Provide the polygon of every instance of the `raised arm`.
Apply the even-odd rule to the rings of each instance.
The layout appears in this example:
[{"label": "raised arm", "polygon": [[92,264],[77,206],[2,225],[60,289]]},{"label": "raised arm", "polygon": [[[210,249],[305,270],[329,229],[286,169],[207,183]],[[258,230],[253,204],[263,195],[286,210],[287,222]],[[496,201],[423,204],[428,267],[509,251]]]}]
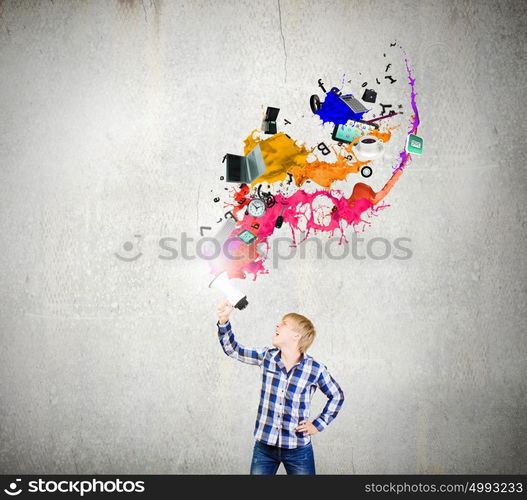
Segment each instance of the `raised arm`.
[{"label": "raised arm", "polygon": [[248,348],[241,345],[237,342],[232,331],[230,321],[229,321],[224,325],[220,325],[218,321],[218,336],[224,352],[229,356],[240,361],[248,364],[259,365],[262,363],[267,348],[260,349]]},{"label": "raised arm", "polygon": [[268,348],[259,349],[247,348],[239,344],[235,339],[229,319],[230,312],[232,311],[232,306],[227,302],[223,302],[218,308],[218,320],[217,324],[218,328],[218,337],[223,351],[229,356],[240,361],[248,364],[257,365],[261,364]]},{"label": "raised arm", "polygon": [[340,386],[333,378],[325,366],[322,366],[320,374],[317,383],[322,392],[327,396],[328,400],[321,414],[311,423],[320,431],[324,430],[331,421],[336,417],[342,406],[344,401],[344,394]]}]

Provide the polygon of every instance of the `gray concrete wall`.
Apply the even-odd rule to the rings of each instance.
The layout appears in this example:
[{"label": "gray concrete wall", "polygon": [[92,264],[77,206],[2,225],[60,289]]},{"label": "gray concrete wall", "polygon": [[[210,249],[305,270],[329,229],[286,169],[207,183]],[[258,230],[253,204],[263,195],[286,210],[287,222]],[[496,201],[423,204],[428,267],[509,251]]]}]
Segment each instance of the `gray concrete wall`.
[{"label": "gray concrete wall", "polygon": [[[208,289],[204,261],[159,260],[159,237],[178,237],[183,230],[198,237],[198,226],[214,224],[222,210],[211,199],[221,191],[222,155],[242,149],[242,139],[259,124],[263,105],[278,105],[284,118],[299,124],[319,78],[337,86],[343,75],[382,66],[385,49],[396,38],[405,46],[416,80],[426,154],[411,164],[386,202],[391,203],[363,237],[411,238],[412,259],[351,261],[291,259],[254,282],[242,283],[252,304],[232,320],[242,344],[267,345],[278,317],[292,310],[311,316],[320,333],[311,354],[328,366],[348,396],[342,412],[327,430],[313,438],[319,473],[527,473],[525,236],[527,227],[525,146],[526,8],[523,1],[188,1],[4,1],[0,3],[0,337],[0,473],[247,473],[259,392],[259,371],[223,356],[216,338],[214,308],[221,296]],[[134,241],[144,255],[130,264],[114,258],[125,241]],[[314,409],[321,408],[325,399],[318,394]]]}]

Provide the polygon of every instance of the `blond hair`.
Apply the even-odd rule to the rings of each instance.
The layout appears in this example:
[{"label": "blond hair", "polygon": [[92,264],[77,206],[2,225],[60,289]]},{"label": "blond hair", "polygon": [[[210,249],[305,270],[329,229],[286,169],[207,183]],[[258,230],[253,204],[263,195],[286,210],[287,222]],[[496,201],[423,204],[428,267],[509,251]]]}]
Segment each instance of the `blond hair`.
[{"label": "blond hair", "polygon": [[294,330],[301,334],[301,337],[298,344],[299,351],[304,354],[314,341],[316,335],[316,331],[314,326],[312,322],[306,317],[302,315],[295,313],[288,313],[282,319],[292,319],[295,323],[292,327]]}]

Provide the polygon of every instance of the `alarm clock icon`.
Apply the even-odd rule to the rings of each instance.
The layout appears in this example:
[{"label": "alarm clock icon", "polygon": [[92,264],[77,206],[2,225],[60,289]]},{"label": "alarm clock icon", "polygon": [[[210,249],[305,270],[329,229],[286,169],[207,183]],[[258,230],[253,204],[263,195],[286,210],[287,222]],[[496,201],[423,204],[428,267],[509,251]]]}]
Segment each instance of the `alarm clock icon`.
[{"label": "alarm clock icon", "polygon": [[258,198],[251,200],[251,201],[248,205],[247,209],[249,214],[250,215],[254,217],[260,217],[264,215],[266,210],[266,206],[264,201],[262,199]]}]

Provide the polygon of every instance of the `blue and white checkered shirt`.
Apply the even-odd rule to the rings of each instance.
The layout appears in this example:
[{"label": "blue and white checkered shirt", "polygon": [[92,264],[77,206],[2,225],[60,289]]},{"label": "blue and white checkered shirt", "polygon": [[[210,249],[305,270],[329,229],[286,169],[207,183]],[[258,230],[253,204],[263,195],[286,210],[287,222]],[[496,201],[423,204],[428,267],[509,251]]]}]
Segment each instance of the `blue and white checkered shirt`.
[{"label": "blue and white checkered shirt", "polygon": [[311,398],[317,387],[327,396],[328,400],[321,414],[311,422],[321,432],[336,417],[344,401],[344,393],[325,366],[314,360],[311,356],[304,354],[303,359],[288,372],[280,357],[280,350],[276,348],[255,349],[243,347],[236,341],[229,322],[222,326],[217,321],[219,341],[225,353],[229,356],[248,364],[258,365],[262,370],[262,384],[260,402],[254,431],[254,435],[257,440],[269,445],[290,449],[308,444],[311,438],[295,430],[301,420],[308,420]]}]

